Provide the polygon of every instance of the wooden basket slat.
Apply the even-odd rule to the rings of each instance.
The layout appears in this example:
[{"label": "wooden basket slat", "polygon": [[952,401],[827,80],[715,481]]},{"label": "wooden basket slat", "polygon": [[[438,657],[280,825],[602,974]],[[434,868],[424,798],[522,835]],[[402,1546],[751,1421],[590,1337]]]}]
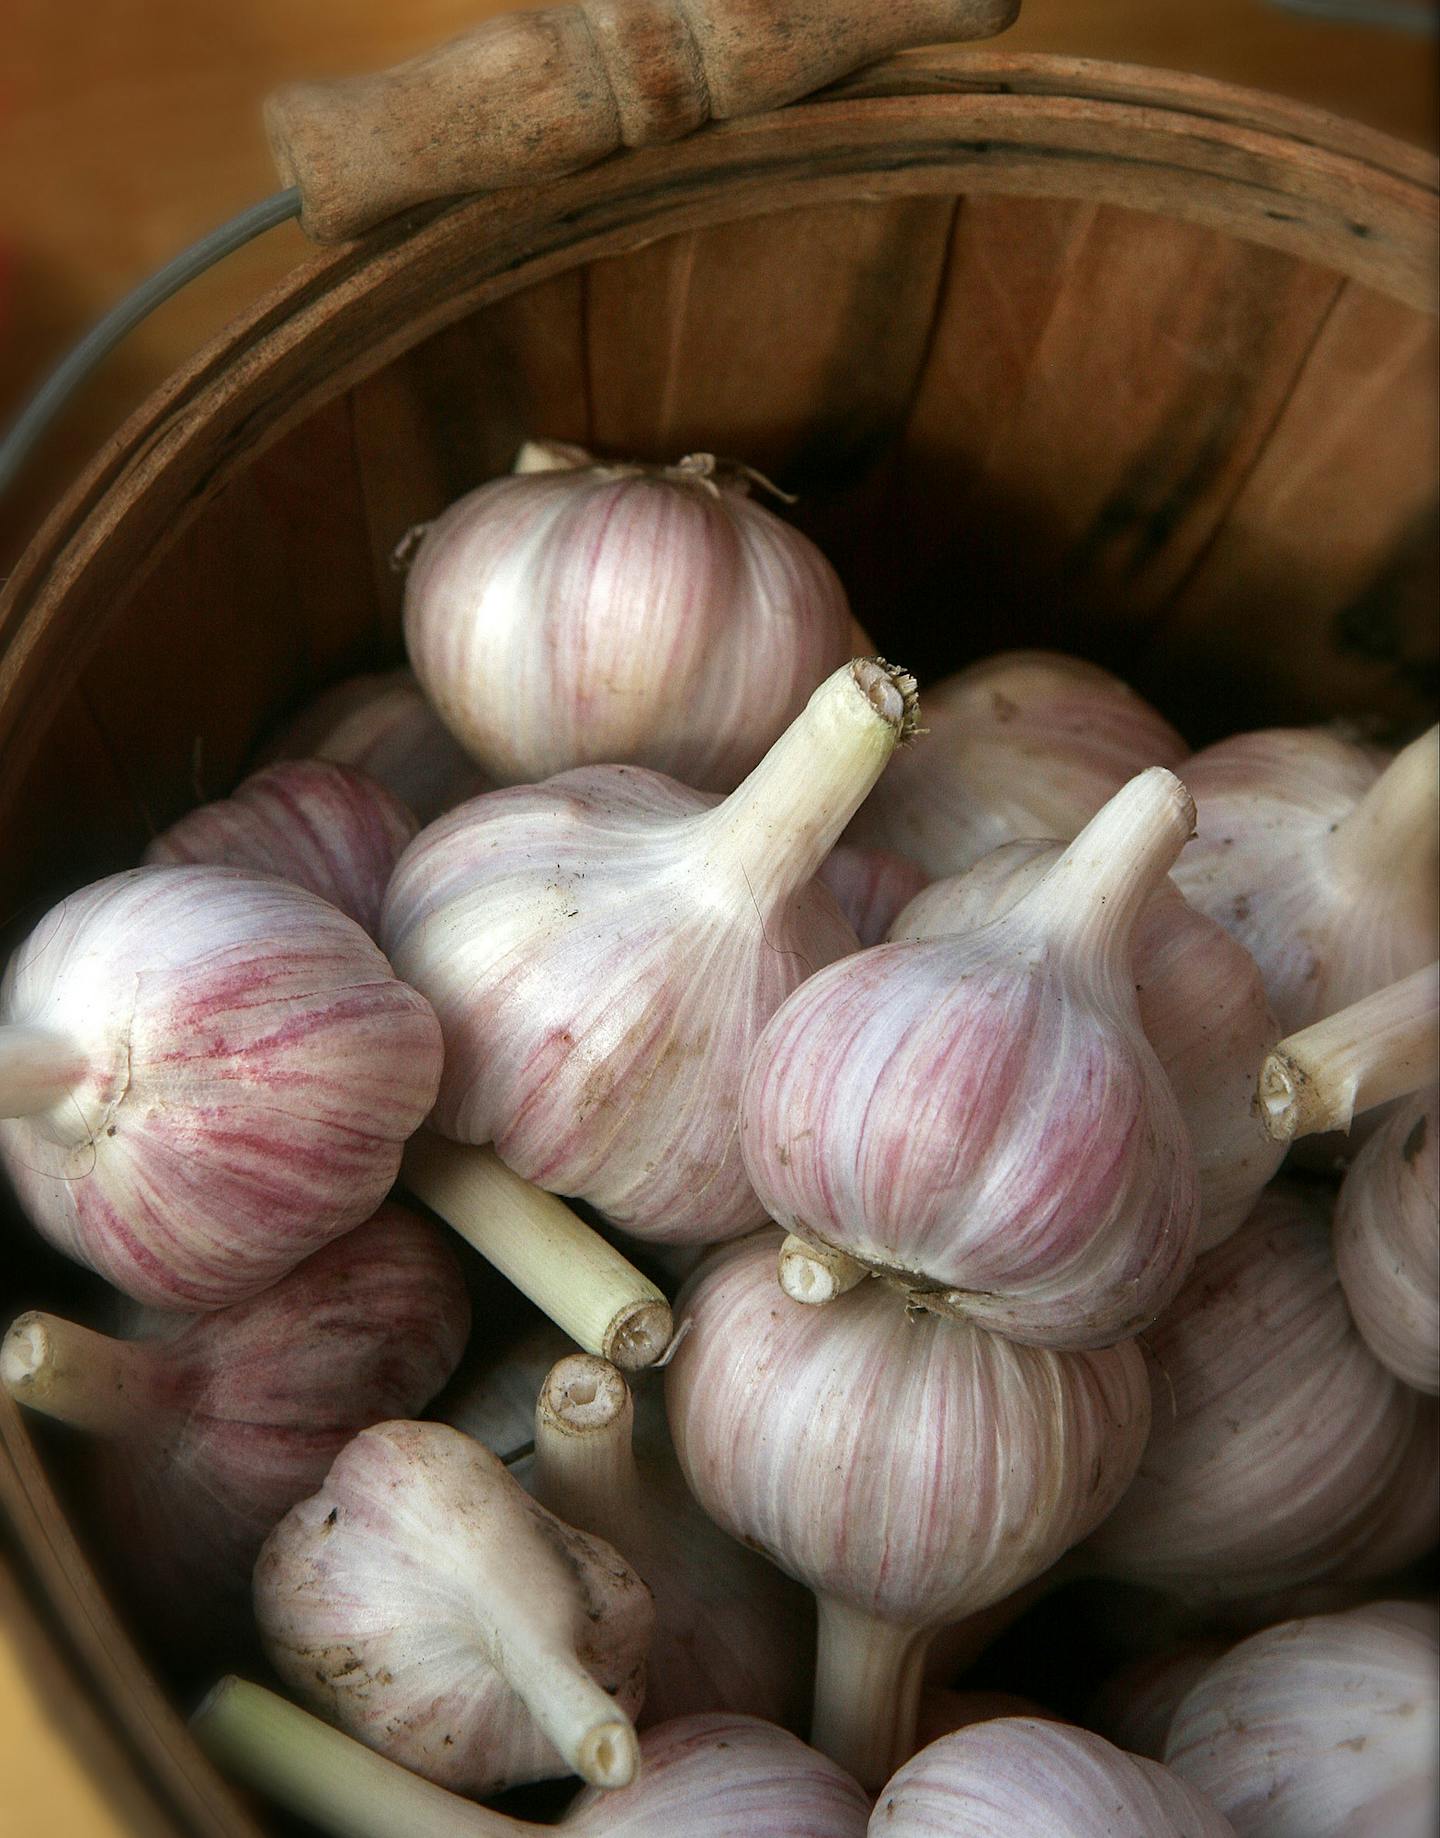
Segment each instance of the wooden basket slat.
[{"label": "wooden basket slat", "polygon": [[860,474],[899,431],[927,348],[956,201],[921,198],[790,210],[665,239],[635,253],[594,263],[587,269],[587,331],[594,440],[607,453],[671,460],[698,448],[740,459],[801,490]]},{"label": "wooden basket slat", "polygon": [[1215,631],[1241,630],[1250,680],[1231,683],[1236,725],[1287,718],[1286,710],[1373,715],[1401,730],[1431,721],[1440,680],[1435,629],[1437,521],[1440,517],[1440,473],[1435,434],[1437,324],[1364,287],[1348,282],[1335,303],[1267,442],[1212,542],[1150,640],[1144,670],[1159,695],[1204,695],[1215,686]]}]

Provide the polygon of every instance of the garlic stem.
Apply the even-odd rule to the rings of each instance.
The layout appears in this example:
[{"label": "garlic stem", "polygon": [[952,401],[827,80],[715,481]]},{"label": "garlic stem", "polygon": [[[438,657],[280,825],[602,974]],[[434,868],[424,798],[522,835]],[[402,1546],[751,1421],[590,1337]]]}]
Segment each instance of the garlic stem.
[{"label": "garlic stem", "polygon": [[661,1291],[555,1196],[531,1185],[506,1167],[491,1148],[461,1147],[422,1129],[407,1145],[402,1172],[406,1185],[582,1347],[627,1371],[650,1366],[664,1351],[672,1335],[671,1311]]},{"label": "garlic stem", "polygon": [[587,1355],[573,1355],[559,1361],[547,1376],[536,1403],[534,1498],[567,1523],[602,1537],[626,1553],[626,1531],[645,1515],[645,1502],[641,1479],[633,1455],[633,1399],[622,1375],[610,1362]]},{"label": "garlic stem", "polygon": [[771,900],[804,884],[814,876],[881,773],[899,741],[915,731],[917,710],[915,679],[878,658],[857,658],[827,678],[753,771],[719,806],[686,824],[695,851],[708,867],[743,872],[756,901]]},{"label": "garlic stem", "polygon": [[875,1793],[913,1750],[930,1630],[896,1626],[828,1596],[820,1594],[816,1681],[811,1743]]},{"label": "garlic stem", "polygon": [[86,1057],[64,1036],[39,1026],[15,1024],[0,1027],[0,1118],[27,1117],[50,1109],[64,1098],[80,1081],[86,1069]]},{"label": "garlic stem", "polygon": [[830,1245],[811,1241],[791,1233],[781,1245],[778,1260],[778,1278],[781,1289],[794,1301],[811,1305],[827,1304],[852,1289],[870,1273],[865,1265]]},{"label": "garlic stem", "polygon": [[588,1673],[572,1651],[550,1641],[536,1640],[529,1600],[492,1596],[487,1603],[493,1622],[490,1630],[494,1662],[573,1772],[592,1785],[609,1790],[629,1786],[639,1767],[639,1748],[634,1728],[607,1692]]},{"label": "garlic stem", "polygon": [[1195,828],[1195,804],[1183,782],[1167,769],[1156,766],[1139,773],[1108,801],[1030,892],[1011,909],[1014,916],[1032,915],[1042,923],[1047,939],[1066,950],[1075,963],[1086,964],[1110,951],[1121,952],[1127,965],[1132,928],[1153,892],[1171,868]]},{"label": "garlic stem", "polygon": [[1437,819],[1440,815],[1440,726],[1436,726],[1399,752],[1361,800],[1328,837],[1327,856],[1333,871],[1355,888],[1368,888],[1377,880],[1387,881],[1421,879],[1427,890],[1433,886]]},{"label": "garlic stem", "polygon": [[1332,1129],[1348,1130],[1354,1115],[1434,1083],[1440,1050],[1440,963],[1431,964],[1281,1041],[1262,1064],[1255,1107],[1268,1136],[1281,1142]]},{"label": "garlic stem", "polygon": [[539,1828],[464,1799],[395,1764],[268,1690],[230,1676],[209,1692],[190,1722],[200,1747],[219,1768],[339,1838],[467,1838],[518,1838]]},{"label": "garlic stem", "polygon": [[77,1428],[101,1435],[124,1435],[146,1424],[162,1408],[156,1354],[137,1343],[114,1339],[58,1317],[32,1310],[16,1319],[0,1345],[0,1383],[15,1401]]}]

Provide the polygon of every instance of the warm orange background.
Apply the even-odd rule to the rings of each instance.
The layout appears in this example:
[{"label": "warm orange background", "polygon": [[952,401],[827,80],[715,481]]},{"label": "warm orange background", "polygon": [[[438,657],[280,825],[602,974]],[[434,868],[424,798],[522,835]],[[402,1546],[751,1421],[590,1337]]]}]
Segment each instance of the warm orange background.
[{"label": "warm orange background", "polygon": [[[277,186],[259,125],[259,101],[280,80],[380,68],[505,8],[505,0],[232,0],[225,6],[176,0],[7,0],[0,96],[0,420],[106,307],[179,249]],[[1414,141],[1434,144],[1434,49],[1424,38],[1307,18],[1264,0],[1023,0],[1024,12],[1006,45],[1177,67],[1272,89],[1356,116]],[[83,461],[160,379],[300,257],[306,245],[297,228],[287,225],[232,259],[157,313],[112,357],[45,442],[11,503],[0,507],[0,570],[8,563]],[[57,1683],[37,1681],[33,1658],[0,1585],[0,1838],[43,1827],[60,1838],[120,1838],[125,1829],[72,1758]]]}]

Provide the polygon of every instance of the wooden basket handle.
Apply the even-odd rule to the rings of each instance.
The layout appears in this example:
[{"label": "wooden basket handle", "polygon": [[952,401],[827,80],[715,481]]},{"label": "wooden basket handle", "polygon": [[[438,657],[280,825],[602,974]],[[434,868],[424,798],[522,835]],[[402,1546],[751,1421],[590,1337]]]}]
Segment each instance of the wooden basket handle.
[{"label": "wooden basket handle", "polygon": [[282,180],[302,192],[302,225],[317,241],[342,241],[419,202],[552,178],[593,163],[620,149],[679,139],[706,123],[784,106],[896,50],[997,34],[1013,21],[1021,0],[580,0],[579,4],[498,16],[448,44],[379,75],[340,81],[288,85],[266,102],[266,125]]}]

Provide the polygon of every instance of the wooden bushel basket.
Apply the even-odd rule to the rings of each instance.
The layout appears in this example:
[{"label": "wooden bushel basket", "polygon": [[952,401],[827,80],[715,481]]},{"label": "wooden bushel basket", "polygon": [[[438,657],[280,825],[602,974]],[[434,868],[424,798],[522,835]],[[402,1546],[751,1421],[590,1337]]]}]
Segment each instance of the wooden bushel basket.
[{"label": "wooden bushel basket", "polygon": [[[802,103],[724,122],[539,183],[414,209],[312,259],[191,363],[132,419],[50,518],[0,598],[0,825],[8,947],[66,890],[135,862],[151,834],[234,783],[269,727],[342,674],[399,662],[401,582],[389,560],[404,531],[508,464],[525,436],[578,441],[605,454],[663,460],[701,449],[746,460],[800,495],[793,515],[831,557],[880,648],[928,680],[995,649],[1048,644],[1114,667],[1199,743],[1246,725],[1352,716],[1400,734],[1433,717],[1436,593],[1436,163],[1425,153],[1310,109],[1183,75],[948,47],[887,57]],[[69,1521],[46,1462],[49,1444],[0,1394],[0,1499],[39,1618],[89,1720],[109,1727],[118,1793],[160,1834],[254,1836],[262,1829],[193,1746],[169,1683],[146,1666],[97,1578],[105,1529]],[[61,1306],[85,1282],[11,1219],[0,1287],[5,1318],[27,1305]]]}]

